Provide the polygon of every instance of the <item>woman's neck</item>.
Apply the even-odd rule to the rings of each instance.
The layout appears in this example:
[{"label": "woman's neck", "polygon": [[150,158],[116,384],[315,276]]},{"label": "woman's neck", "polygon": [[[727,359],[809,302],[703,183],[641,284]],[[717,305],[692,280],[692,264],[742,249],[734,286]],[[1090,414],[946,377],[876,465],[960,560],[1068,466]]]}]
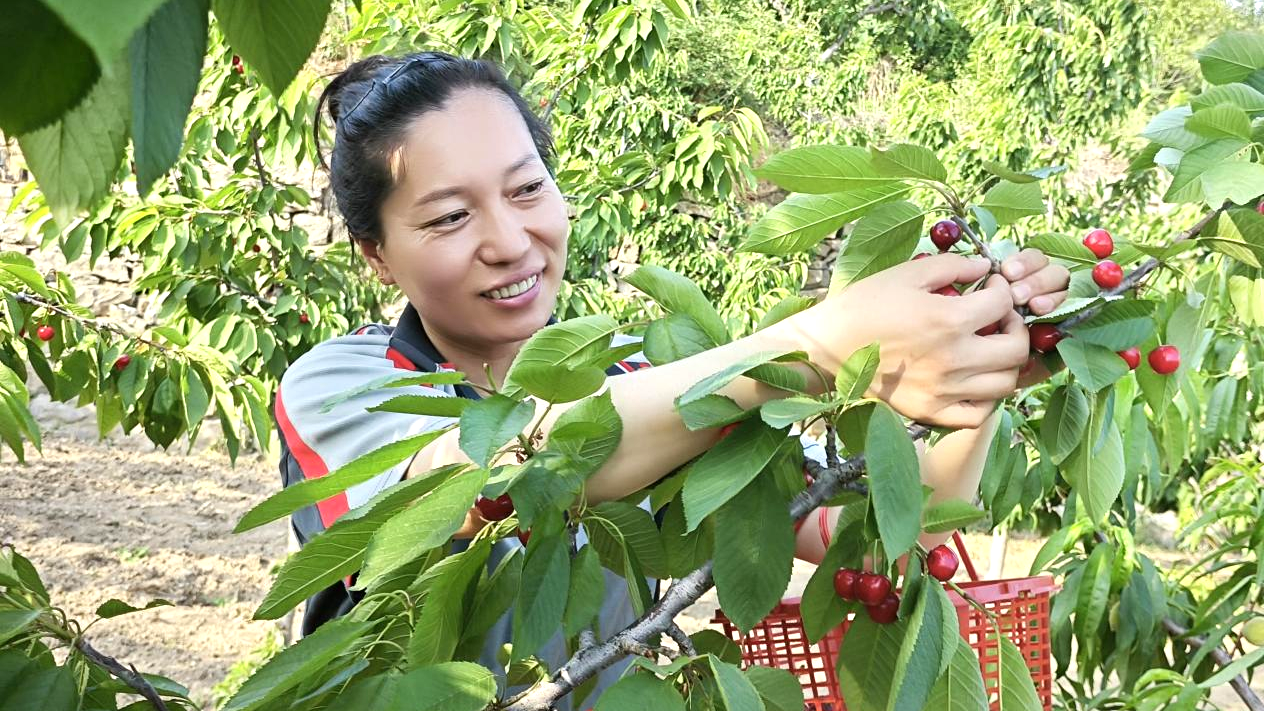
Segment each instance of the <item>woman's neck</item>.
[{"label": "woman's neck", "polygon": [[455,369],[463,373],[471,383],[484,388],[489,388],[486,368],[490,366],[492,376],[498,387],[503,387],[506,375],[522,344],[521,342],[500,345],[492,348],[475,349],[446,339],[438,334],[430,333],[431,340],[437,349]]}]

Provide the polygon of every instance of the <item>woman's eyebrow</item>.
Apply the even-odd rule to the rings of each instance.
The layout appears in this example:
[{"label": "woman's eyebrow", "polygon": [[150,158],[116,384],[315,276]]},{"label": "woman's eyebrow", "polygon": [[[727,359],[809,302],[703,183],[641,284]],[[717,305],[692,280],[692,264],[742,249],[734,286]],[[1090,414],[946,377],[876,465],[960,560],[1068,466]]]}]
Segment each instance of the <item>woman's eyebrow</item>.
[{"label": "woman's eyebrow", "polygon": [[[452,197],[465,193],[467,189],[458,186],[437,189],[424,194],[414,203],[413,207],[419,207],[427,203]],[[517,171],[538,160],[535,153],[529,153],[518,159],[505,170],[504,176],[508,177]]]}]

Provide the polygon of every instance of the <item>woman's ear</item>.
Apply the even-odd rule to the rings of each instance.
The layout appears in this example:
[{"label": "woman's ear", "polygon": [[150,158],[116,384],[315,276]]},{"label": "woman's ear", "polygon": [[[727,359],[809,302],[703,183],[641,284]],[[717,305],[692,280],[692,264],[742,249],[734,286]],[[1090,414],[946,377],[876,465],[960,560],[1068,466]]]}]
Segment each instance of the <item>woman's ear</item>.
[{"label": "woman's ear", "polygon": [[382,254],[383,245],[374,240],[358,238],[353,238],[363,256],[377,274],[381,283],[390,285],[396,283],[389,267],[384,260]]}]

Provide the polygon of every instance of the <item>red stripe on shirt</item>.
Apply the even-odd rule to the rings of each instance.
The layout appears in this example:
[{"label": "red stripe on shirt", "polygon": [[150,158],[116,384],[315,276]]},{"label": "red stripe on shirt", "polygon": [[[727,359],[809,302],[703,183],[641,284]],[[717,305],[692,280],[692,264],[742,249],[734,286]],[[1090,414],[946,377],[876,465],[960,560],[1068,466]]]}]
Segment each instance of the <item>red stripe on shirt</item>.
[{"label": "red stripe on shirt", "polygon": [[418,367],[399,351],[389,346],[386,351],[386,357],[398,368],[415,371]]},{"label": "red stripe on shirt", "polygon": [[[302,440],[288,417],[284,406],[280,388],[278,388],[275,409],[277,421],[291,453],[295,458],[306,479],[313,479],[328,474],[328,467],[321,457]],[[327,528],[350,508],[344,491],[339,493],[316,504],[323,525]]]}]

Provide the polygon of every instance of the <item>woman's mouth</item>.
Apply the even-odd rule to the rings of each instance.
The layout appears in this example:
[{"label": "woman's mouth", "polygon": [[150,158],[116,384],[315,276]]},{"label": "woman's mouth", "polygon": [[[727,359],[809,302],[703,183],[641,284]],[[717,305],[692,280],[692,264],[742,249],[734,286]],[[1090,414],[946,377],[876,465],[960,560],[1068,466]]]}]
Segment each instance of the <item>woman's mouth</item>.
[{"label": "woman's mouth", "polygon": [[517,283],[504,287],[482,293],[482,296],[494,300],[503,300],[512,298],[528,291],[536,285],[540,277],[539,272]]}]

